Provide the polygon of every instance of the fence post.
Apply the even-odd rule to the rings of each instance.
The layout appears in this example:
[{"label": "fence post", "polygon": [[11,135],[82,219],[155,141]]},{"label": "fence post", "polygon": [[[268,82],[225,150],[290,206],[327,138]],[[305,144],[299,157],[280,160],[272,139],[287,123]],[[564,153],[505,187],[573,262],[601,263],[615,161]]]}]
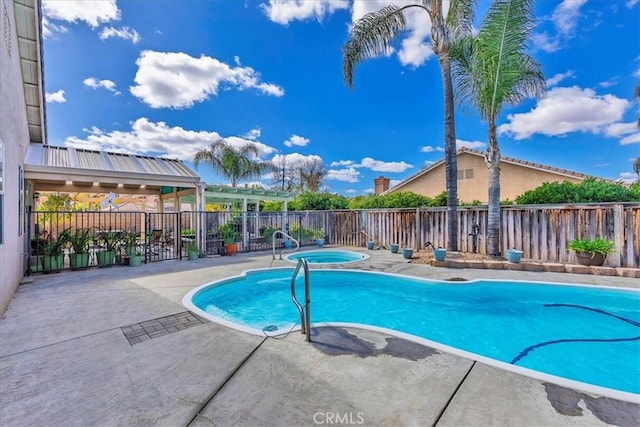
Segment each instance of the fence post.
[{"label": "fence post", "polygon": [[422,225],[420,212],[420,208],[416,208],[415,214],[416,216],[416,250],[418,250],[422,249],[422,243],[421,239],[422,233]]},{"label": "fence post", "polygon": [[612,263],[614,267],[620,267],[621,265],[622,250],[624,245],[624,225],[623,206],[619,204],[615,204],[613,208],[614,232],[614,248],[615,252],[612,254],[613,258],[613,262]]}]

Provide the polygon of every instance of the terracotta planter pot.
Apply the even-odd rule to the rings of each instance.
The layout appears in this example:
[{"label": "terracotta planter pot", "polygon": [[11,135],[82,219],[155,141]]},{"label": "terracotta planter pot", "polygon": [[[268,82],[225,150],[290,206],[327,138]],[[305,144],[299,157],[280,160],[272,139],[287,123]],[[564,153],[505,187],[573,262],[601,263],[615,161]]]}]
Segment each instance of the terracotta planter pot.
[{"label": "terracotta planter pot", "polygon": [[229,255],[235,255],[237,251],[237,244],[235,243],[229,245],[225,245],[226,254]]}]

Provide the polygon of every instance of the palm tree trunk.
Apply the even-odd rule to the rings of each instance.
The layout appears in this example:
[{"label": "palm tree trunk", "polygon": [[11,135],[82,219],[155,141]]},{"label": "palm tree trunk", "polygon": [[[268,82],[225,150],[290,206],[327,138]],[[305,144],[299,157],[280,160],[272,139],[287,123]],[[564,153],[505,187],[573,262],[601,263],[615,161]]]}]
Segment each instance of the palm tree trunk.
[{"label": "palm tree trunk", "polygon": [[485,158],[486,163],[489,170],[488,195],[488,215],[487,238],[487,251],[490,256],[500,256],[500,154],[499,147],[497,142],[495,121],[492,116],[489,120],[489,142]]},{"label": "palm tree trunk", "polygon": [[457,251],[458,247],[457,190],[457,166],[456,143],[455,121],[454,114],[454,99],[452,81],[450,56],[447,49],[444,49],[438,53],[438,57],[441,73],[443,83],[445,131],[445,156],[446,178],[447,204],[447,230],[448,234],[447,247],[449,251]]}]

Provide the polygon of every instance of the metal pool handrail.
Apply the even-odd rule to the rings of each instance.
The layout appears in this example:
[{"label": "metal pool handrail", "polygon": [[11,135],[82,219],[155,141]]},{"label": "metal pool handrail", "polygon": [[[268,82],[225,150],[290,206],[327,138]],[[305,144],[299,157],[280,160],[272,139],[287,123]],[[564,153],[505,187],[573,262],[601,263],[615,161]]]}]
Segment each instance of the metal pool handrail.
[{"label": "metal pool handrail", "polygon": [[[272,263],[276,258],[276,245],[275,241],[277,235],[281,235],[285,238],[287,238],[293,241],[295,245],[295,247],[292,252],[298,250],[300,246],[299,241],[294,238],[288,234],[281,230],[277,230],[273,233],[272,240]],[[282,255],[285,250],[284,248],[279,254],[279,259],[282,260]]]},{"label": "metal pool handrail", "polygon": [[[310,304],[309,279],[309,269],[307,260],[304,258],[300,258],[293,273],[291,280],[291,297],[299,312],[301,320],[301,332],[306,335],[306,341],[311,342],[310,319]],[[301,268],[303,268],[305,289],[305,303],[304,309],[296,297],[295,288],[295,280]]]}]

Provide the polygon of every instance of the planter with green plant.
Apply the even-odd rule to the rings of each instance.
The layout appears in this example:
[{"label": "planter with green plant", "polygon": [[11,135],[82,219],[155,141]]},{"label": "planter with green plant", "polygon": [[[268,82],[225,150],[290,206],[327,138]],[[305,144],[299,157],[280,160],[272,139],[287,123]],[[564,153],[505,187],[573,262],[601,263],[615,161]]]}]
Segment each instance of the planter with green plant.
[{"label": "planter with green plant", "polygon": [[142,266],[142,255],[140,249],[136,246],[133,251],[129,254],[128,255],[128,265],[132,267]]},{"label": "planter with green plant", "polygon": [[84,269],[88,268],[89,262],[89,245],[93,237],[90,228],[77,228],[74,233],[70,233],[68,240],[73,251],[73,252],[69,254],[69,261],[71,269],[74,270]]},{"label": "planter with green plant", "polygon": [[234,225],[228,224],[223,224],[219,229],[221,235],[224,241],[225,249],[227,255],[235,255],[237,251],[237,246],[236,242],[240,239],[240,233],[235,229]]},{"label": "planter with green plant", "polygon": [[70,233],[70,229],[65,229],[56,236],[49,234],[45,245],[42,259],[43,267],[43,271],[47,273],[60,271],[63,267],[64,263],[64,249],[69,240]]},{"label": "planter with green plant", "polygon": [[190,242],[189,242],[187,246],[186,247],[187,256],[190,261],[199,259],[200,252],[199,247],[196,241],[195,240]]},{"label": "planter with green plant", "polygon": [[108,267],[113,265],[116,251],[122,239],[122,232],[120,231],[110,229],[106,230],[102,229],[98,235],[98,240],[102,246],[102,250],[96,253],[97,262],[100,267]]},{"label": "planter with green plant", "polygon": [[569,242],[568,249],[574,251],[575,251],[578,264],[590,266],[602,266],[608,254],[615,252],[614,247],[615,247],[614,242],[603,238],[598,237],[594,239],[583,238],[585,239],[577,239]]},{"label": "planter with green plant", "polygon": [[136,231],[135,229],[131,229],[121,235],[120,245],[123,249],[124,253],[128,258],[134,255],[139,252],[138,248],[140,237],[140,232]]},{"label": "planter with green plant", "polygon": [[316,245],[319,247],[323,247],[325,243],[325,233],[322,227],[321,229],[317,230],[314,231],[313,235],[315,239]]}]

